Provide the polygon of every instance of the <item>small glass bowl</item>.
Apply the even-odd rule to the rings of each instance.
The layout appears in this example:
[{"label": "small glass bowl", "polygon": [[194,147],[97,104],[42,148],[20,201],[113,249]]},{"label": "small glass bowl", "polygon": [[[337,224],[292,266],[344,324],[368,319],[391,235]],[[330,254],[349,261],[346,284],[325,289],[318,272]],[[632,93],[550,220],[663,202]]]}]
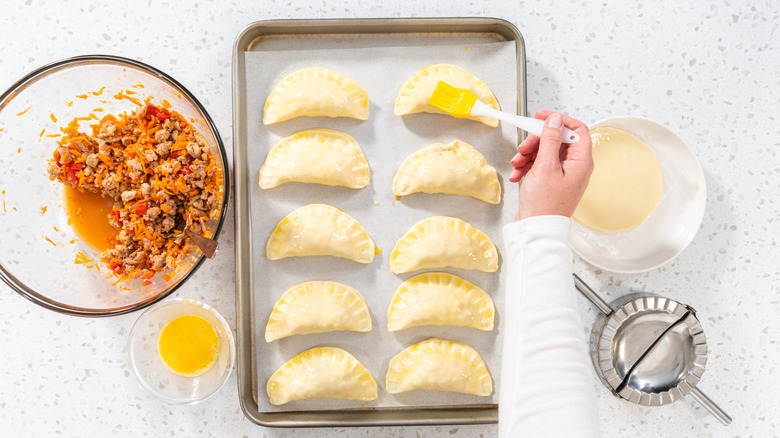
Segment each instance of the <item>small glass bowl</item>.
[{"label": "small glass bowl", "polygon": [[[205,399],[218,391],[228,379],[235,362],[235,348],[233,334],[226,320],[210,306],[197,300],[186,298],[175,298],[158,303],[146,310],[133,325],[129,336],[127,349],[129,365],[140,386],[153,396],[163,402],[170,404],[180,405],[196,403]],[[187,376],[175,373],[165,365],[159,353],[158,344],[161,331],[171,320],[182,315],[197,315],[209,322],[216,331],[219,341],[219,352],[214,364],[204,373],[193,376]]]}]

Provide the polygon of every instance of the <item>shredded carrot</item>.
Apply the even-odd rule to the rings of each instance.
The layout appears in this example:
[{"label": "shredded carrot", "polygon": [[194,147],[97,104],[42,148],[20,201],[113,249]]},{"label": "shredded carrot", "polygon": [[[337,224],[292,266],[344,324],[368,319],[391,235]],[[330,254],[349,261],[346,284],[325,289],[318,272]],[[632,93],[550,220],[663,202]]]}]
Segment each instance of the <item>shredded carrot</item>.
[{"label": "shredded carrot", "polygon": [[138,93],[137,92],[130,90],[124,90],[124,93],[129,95],[133,95]]},{"label": "shredded carrot", "polygon": [[114,95],[115,100],[116,99],[125,99],[129,100],[135,104],[141,107],[142,103],[139,99],[132,97],[131,97],[121,92]]},{"label": "shredded carrot", "polygon": [[55,242],[48,237],[45,236],[45,240],[52,244],[52,245],[56,247],[58,245]]},{"label": "shredded carrot", "polygon": [[[42,215],[44,215],[47,211],[47,206],[43,206],[42,208],[41,206]],[[55,226],[55,230],[56,232],[56,228]]]},{"label": "shredded carrot", "polygon": [[139,82],[139,83],[136,84],[131,87],[133,88],[145,88],[143,84]]},{"label": "shredded carrot", "polygon": [[57,120],[56,116],[52,113],[51,112],[50,117],[52,121],[52,122],[56,123],[57,121]]},{"label": "shredded carrot", "polygon": [[82,99],[87,99],[88,97],[88,95],[84,94],[80,95],[77,95],[74,97]]},{"label": "shredded carrot", "polygon": [[57,226],[53,226],[53,228],[55,232],[59,232],[59,230]]},{"label": "shredded carrot", "polygon": [[93,91],[89,93],[95,96],[98,96],[102,94],[106,87],[104,85],[101,89],[96,92],[94,91]]},{"label": "shredded carrot", "polygon": [[21,148],[20,146],[17,150],[17,153],[21,153]]},{"label": "shredded carrot", "polygon": [[18,211],[16,207],[12,207],[13,211]]},{"label": "shredded carrot", "polygon": [[80,251],[76,253],[76,257],[74,261],[75,264],[84,264],[89,263],[94,261],[94,260],[87,257],[83,252]]},{"label": "shredded carrot", "polygon": [[102,108],[95,108],[91,111],[96,112],[102,112],[105,110]]},{"label": "shredded carrot", "polygon": [[153,283],[149,280],[146,280],[142,282],[141,281],[140,286],[147,286],[152,284]]},{"label": "shredded carrot", "polygon": [[42,138],[45,132],[45,128],[40,132],[39,137],[40,138]]},{"label": "shredded carrot", "polygon": [[161,102],[162,105],[166,108],[171,108],[171,104],[165,99],[164,98]]},{"label": "shredded carrot", "polygon": [[53,134],[47,134],[46,137],[52,138],[56,138],[61,137],[61,135],[60,133],[57,133]]},{"label": "shredded carrot", "polygon": [[71,101],[67,103],[67,107],[71,107],[73,103],[73,101]]},{"label": "shredded carrot", "polygon": [[0,132],[4,131],[4,128],[0,128]]},{"label": "shredded carrot", "polygon": [[17,116],[20,116],[24,114],[32,108],[30,105],[28,108],[27,108],[23,111],[17,114]]},{"label": "shredded carrot", "polygon": [[77,239],[74,239],[70,241],[69,244],[75,244],[76,240]]}]

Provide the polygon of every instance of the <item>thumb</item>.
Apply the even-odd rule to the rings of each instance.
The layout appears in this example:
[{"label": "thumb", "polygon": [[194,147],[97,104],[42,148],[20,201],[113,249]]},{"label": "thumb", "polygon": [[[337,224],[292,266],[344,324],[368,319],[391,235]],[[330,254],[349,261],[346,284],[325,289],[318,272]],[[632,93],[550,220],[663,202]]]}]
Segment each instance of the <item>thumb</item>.
[{"label": "thumb", "polygon": [[537,155],[536,161],[547,166],[560,167],[560,150],[563,138],[563,125],[562,116],[557,113],[553,113],[547,118],[540,138],[539,149]]}]

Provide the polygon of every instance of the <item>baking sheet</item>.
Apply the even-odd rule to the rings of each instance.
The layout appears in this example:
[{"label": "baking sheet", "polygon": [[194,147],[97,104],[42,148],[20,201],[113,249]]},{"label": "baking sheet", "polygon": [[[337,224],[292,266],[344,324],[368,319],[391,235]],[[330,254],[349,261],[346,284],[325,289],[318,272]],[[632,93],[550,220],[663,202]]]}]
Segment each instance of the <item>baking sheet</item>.
[{"label": "baking sheet", "polygon": [[[513,219],[516,208],[517,186],[507,181],[510,169],[508,162],[515,153],[517,131],[508,125],[493,129],[476,122],[440,115],[420,114],[401,117],[393,115],[394,102],[400,85],[422,66],[438,63],[453,63],[461,66],[489,85],[503,108],[515,109],[517,98],[517,68],[514,42],[427,47],[388,47],[368,49],[302,50],[246,53],[248,164],[251,181],[250,196],[252,267],[259,410],[269,412],[402,406],[497,404],[497,393],[487,397],[429,391],[419,391],[394,395],[384,392],[384,378],[390,358],[411,344],[435,336],[464,342],[474,347],[485,360],[497,387],[499,375],[503,298],[503,267],[496,273],[442,269],[460,276],[482,288],[492,296],[497,310],[496,329],[489,333],[467,328],[439,327],[419,327],[391,333],[387,331],[387,308],[396,289],[402,281],[420,272],[398,275],[389,272],[389,255],[397,239],[415,223],[430,216],[447,215],[462,218],[490,236],[503,256],[502,226]],[[310,128],[327,128],[346,132],[359,142],[372,168],[372,184],[362,190],[294,183],[263,191],[256,184],[258,172],[268,150],[286,136]],[[498,171],[506,201],[494,206],[468,197],[418,194],[396,200],[392,192],[392,179],[398,166],[406,156],[433,142],[449,142],[455,139],[466,141],[476,147]],[[269,261],[264,257],[267,238],[280,219],[295,209],[311,203],[325,203],[340,208],[359,221],[383,251],[369,266],[333,257],[306,257]],[[358,289],[366,299],[372,316],[373,329],[370,333],[336,332],[290,337],[267,344],[264,340],[264,331],[271,308],[282,293],[295,284],[312,280],[330,280],[342,282]],[[379,398],[371,402],[331,400],[302,400],[279,406],[272,406],[265,395],[266,381],[276,369],[299,352],[318,346],[334,346],[346,349],[366,366],[379,385]],[[331,68],[353,79],[370,93],[370,120],[301,118],[267,126],[262,125],[262,107],[269,93],[282,77],[296,70],[315,66]]]}]

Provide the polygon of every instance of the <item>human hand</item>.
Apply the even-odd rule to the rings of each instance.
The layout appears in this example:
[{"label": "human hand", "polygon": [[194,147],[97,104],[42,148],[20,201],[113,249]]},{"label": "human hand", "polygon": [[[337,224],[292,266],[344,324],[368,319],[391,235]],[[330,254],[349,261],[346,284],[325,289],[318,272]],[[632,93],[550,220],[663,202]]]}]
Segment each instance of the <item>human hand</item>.
[{"label": "human hand", "polygon": [[[559,215],[571,217],[579,202],[586,188],[593,169],[592,145],[588,127],[583,123],[575,119],[549,111],[537,111],[534,118],[546,120],[541,138],[535,135],[529,135],[517,148],[518,153],[510,162],[514,168],[509,178],[510,182],[517,182],[524,178],[520,186],[519,195],[519,206],[516,220],[542,215]],[[564,125],[579,134],[580,142],[568,145],[562,144]]]}]

